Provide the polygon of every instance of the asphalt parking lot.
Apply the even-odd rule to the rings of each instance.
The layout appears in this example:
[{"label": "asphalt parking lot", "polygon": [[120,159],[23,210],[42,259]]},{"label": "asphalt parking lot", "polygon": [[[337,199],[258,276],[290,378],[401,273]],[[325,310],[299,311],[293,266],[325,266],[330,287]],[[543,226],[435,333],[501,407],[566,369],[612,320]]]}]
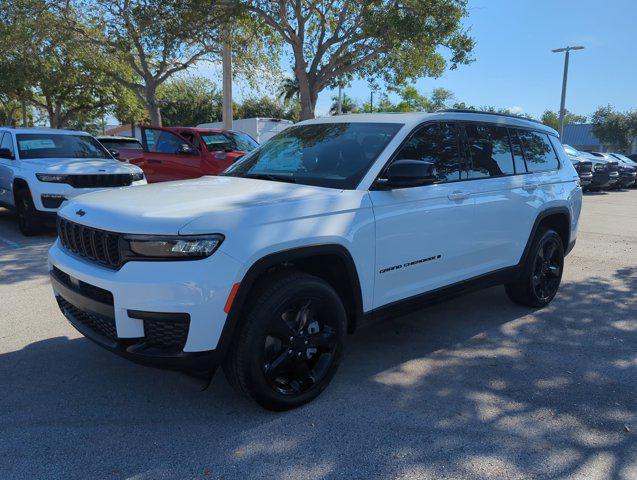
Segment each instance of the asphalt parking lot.
[{"label": "asphalt parking lot", "polygon": [[270,413],[235,395],[219,371],[209,389],[180,374],[143,368],[118,358],[81,337],[60,314],[51,295],[44,258],[55,234],[31,239],[21,237],[9,212],[0,211],[0,478],[218,478],[347,479],[388,478],[637,478],[637,190],[586,195],[577,246],[567,260],[562,288],[548,309],[535,312],[509,303],[501,287],[471,294],[404,317],[365,327],[348,339],[346,358],[332,385],[314,403],[285,414]]}]

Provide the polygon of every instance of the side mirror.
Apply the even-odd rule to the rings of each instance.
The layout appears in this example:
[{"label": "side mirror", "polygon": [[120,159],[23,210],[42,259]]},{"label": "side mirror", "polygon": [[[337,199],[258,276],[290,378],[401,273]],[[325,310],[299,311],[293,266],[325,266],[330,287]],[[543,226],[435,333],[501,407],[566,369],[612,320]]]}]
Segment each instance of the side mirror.
[{"label": "side mirror", "polygon": [[6,148],[0,148],[0,158],[10,159],[11,160],[15,159],[14,155],[10,149]]},{"label": "side mirror", "polygon": [[187,144],[182,144],[179,149],[177,153],[182,154],[192,155],[196,153],[196,151],[194,148]]},{"label": "side mirror", "polygon": [[120,155],[120,154],[119,150],[115,149],[108,149],[109,153],[116,159],[119,159]]},{"label": "side mirror", "polygon": [[420,186],[432,184],[436,181],[435,171],[435,167],[433,163],[419,160],[410,160],[406,159],[396,161],[390,165],[385,174],[385,178],[379,180],[379,186],[384,189],[403,188]]}]

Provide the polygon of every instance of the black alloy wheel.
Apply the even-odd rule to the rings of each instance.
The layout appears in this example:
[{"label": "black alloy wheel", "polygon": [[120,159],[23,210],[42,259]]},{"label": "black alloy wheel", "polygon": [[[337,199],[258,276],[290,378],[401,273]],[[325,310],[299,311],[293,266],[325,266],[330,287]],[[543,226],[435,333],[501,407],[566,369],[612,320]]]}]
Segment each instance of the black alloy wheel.
[{"label": "black alloy wheel", "polygon": [[337,328],[332,318],[328,317],[323,298],[309,297],[307,298],[295,298],[281,308],[268,324],[263,349],[263,374],[271,388],[282,395],[298,395],[306,392],[323,380],[329,371],[338,348]]},{"label": "black alloy wheel", "polygon": [[542,302],[549,302],[555,295],[559,287],[562,273],[564,258],[560,249],[561,245],[561,240],[552,236],[546,239],[541,245],[537,252],[535,260],[532,281],[535,294]]},{"label": "black alloy wheel", "polygon": [[505,285],[506,293],[511,300],[522,305],[532,307],[543,307],[549,304],[555,296],[560,286],[564,265],[564,242],[558,233],[551,229],[543,229],[538,232],[533,241],[525,260],[518,278],[513,282]]}]

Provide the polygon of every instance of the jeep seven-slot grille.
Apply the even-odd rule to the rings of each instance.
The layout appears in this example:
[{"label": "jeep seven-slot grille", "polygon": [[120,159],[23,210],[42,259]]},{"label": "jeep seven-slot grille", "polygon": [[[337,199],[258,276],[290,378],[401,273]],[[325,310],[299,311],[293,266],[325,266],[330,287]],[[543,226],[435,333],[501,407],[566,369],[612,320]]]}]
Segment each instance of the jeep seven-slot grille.
[{"label": "jeep seven-slot grille", "polygon": [[114,269],[119,269],[122,264],[122,258],[120,246],[120,234],[105,231],[86,226],[58,217],[57,227],[60,240],[64,248],[76,254],[98,263],[104,266]]},{"label": "jeep seven-slot grille", "polygon": [[113,187],[130,186],[134,180],[134,174],[94,174],[90,175],[68,175],[68,183],[76,188],[90,188]]},{"label": "jeep seven-slot grille", "polygon": [[618,162],[608,162],[608,170],[611,172],[618,172],[619,169]]},{"label": "jeep seven-slot grille", "polygon": [[593,167],[592,162],[585,161],[581,161],[576,164],[576,169],[578,173],[588,173],[592,172]]}]

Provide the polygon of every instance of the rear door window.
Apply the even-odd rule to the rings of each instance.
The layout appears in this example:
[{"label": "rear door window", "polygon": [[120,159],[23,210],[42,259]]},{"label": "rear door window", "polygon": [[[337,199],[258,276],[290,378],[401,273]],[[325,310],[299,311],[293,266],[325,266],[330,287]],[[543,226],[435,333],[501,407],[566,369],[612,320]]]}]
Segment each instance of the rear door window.
[{"label": "rear door window", "polygon": [[530,173],[554,170],[559,167],[559,162],[554,150],[547,135],[542,133],[524,130],[518,130],[518,134],[521,140],[526,162],[527,168]]},{"label": "rear door window", "polygon": [[507,129],[499,126],[468,123],[464,125],[468,144],[468,155],[466,173],[463,174],[463,178],[473,179],[478,178],[507,176],[515,173],[511,146]]}]

